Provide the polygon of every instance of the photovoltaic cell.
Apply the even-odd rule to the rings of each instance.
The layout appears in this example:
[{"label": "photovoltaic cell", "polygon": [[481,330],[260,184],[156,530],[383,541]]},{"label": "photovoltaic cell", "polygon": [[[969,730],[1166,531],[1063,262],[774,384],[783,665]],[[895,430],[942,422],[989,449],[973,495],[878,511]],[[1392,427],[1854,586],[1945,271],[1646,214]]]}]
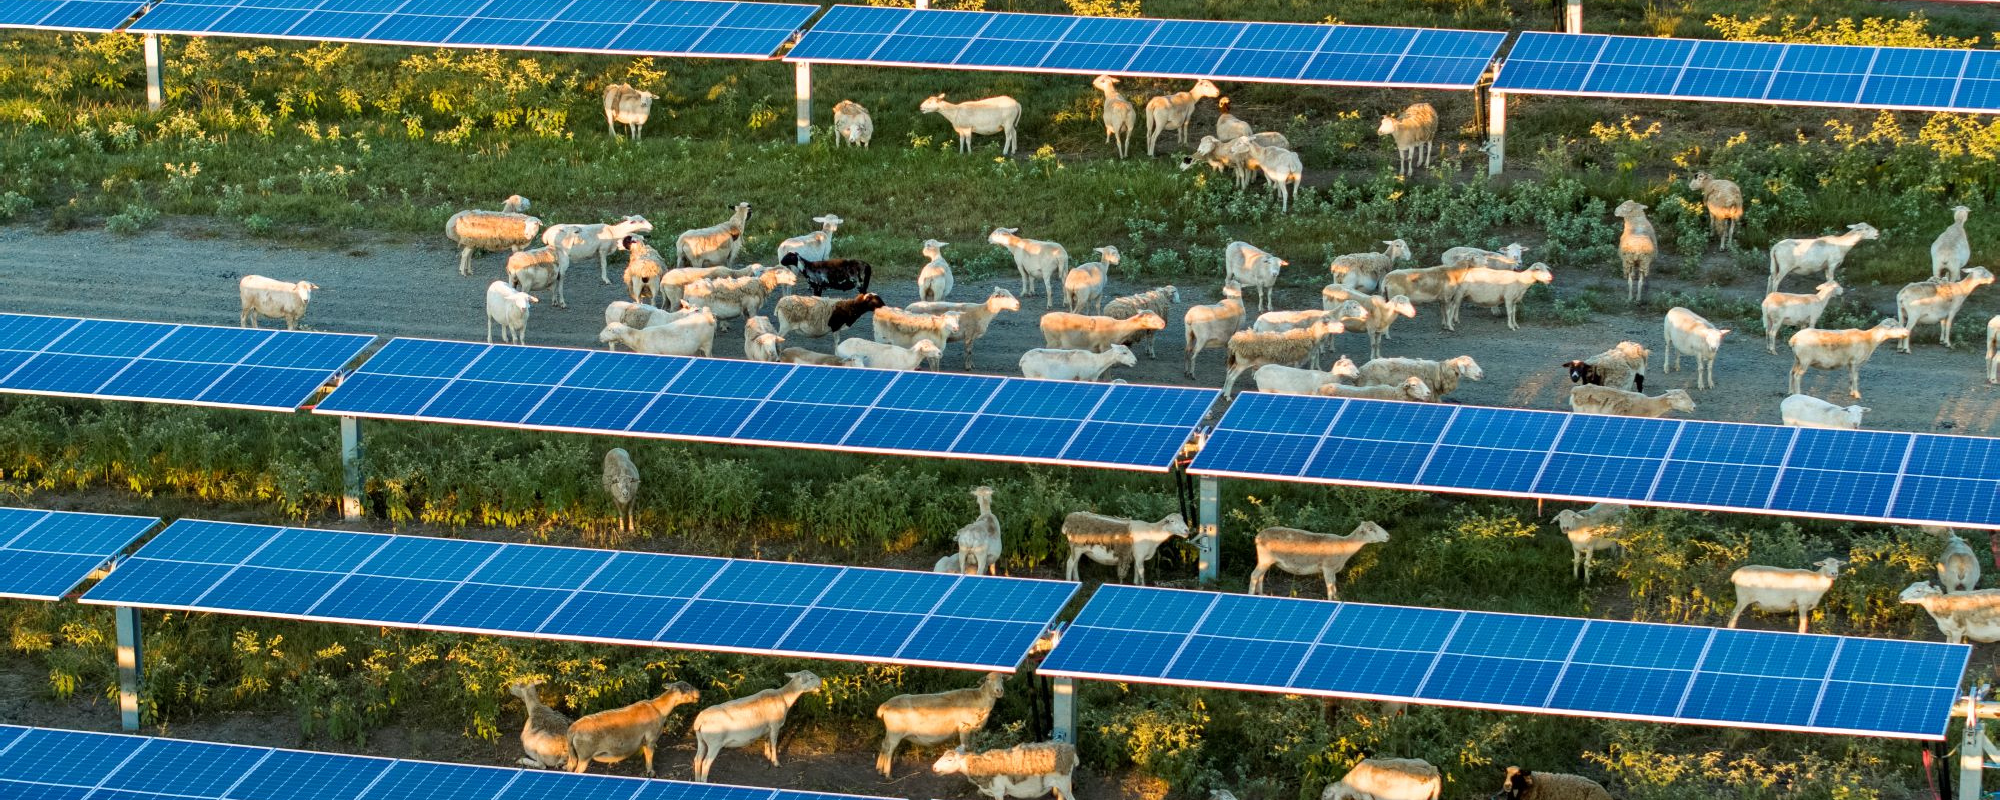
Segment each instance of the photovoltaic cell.
[{"label": "photovoltaic cell", "polygon": [[0,507],[0,597],[58,601],[94,571],[160,522],[157,518]]},{"label": "photovoltaic cell", "polygon": [[6,314],[0,314],[0,393],[130,400],[258,410],[294,411],[372,341],[373,336]]},{"label": "photovoltaic cell", "polygon": [[1585,501],[1596,501],[1907,524],[2000,528],[2000,442],[1984,438],[1898,432],[1829,430],[1693,420],[1647,419],[1532,410],[1246,393],[1236,399],[1189,468],[1193,474]]},{"label": "photovoltaic cell", "polygon": [[93,32],[107,32],[115,30],[143,7],[145,3],[135,0],[6,0],[0,3],[0,28],[24,28],[28,29]]},{"label": "photovoltaic cell", "polygon": [[663,647],[719,650],[1011,672],[1073,594],[1073,583],[496,543],[183,520],[168,527],[83,596],[81,602]]},{"label": "photovoltaic cell", "polygon": [[1214,389],[1063,382],[945,373],[889,371],[396,338],[374,355],[314,409],[317,413],[376,418],[421,420],[656,438],[1165,471],[1219,393]]},{"label": "photovoltaic cell", "polygon": [[1971,650],[1964,645],[1390,606],[1108,585],[1098,590],[1037,672],[1052,676],[1397,701],[1539,713],[1932,740],[1942,739]]}]

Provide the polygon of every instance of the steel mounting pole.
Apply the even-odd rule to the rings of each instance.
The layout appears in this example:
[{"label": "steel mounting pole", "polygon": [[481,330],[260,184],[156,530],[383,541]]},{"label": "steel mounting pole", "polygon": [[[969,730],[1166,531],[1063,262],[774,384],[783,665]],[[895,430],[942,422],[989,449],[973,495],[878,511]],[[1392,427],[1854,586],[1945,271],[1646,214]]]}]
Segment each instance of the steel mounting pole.
[{"label": "steel mounting pole", "polygon": [[137,731],[141,724],[140,701],[143,658],[139,608],[116,605],[113,610],[116,642],[116,662],[119,680],[119,704],[122,728],[127,731]]},{"label": "steel mounting pole", "polygon": [[1218,578],[1220,549],[1219,536],[1219,480],[1211,476],[1202,476],[1199,481],[1198,496],[1198,527],[1196,543],[1199,555],[1199,581],[1206,586],[1215,583]]},{"label": "steel mounting pole", "polygon": [[364,515],[363,496],[365,488],[365,477],[363,467],[363,445],[359,418],[348,416],[340,416],[341,453],[343,472],[343,491],[341,501],[341,514],[344,521],[359,521]]},{"label": "steel mounting pole", "polygon": [[811,140],[812,108],[811,63],[806,62],[795,62],[796,137],[796,143],[802,145],[809,144]]},{"label": "steel mounting pole", "polygon": [[143,38],[143,52],[146,80],[146,94],[149,111],[159,112],[163,106],[163,95],[160,44],[158,34],[146,34]]}]

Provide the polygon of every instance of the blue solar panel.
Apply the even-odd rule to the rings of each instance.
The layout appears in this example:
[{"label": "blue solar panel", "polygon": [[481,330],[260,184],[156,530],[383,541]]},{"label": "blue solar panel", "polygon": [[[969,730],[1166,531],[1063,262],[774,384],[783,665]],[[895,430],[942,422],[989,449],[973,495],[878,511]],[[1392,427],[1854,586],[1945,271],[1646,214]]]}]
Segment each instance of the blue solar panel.
[{"label": "blue solar panel", "polygon": [[46,600],[59,600],[90,574],[157,524],[157,518],[11,508],[0,508],[0,597]]},{"label": "blue solar panel", "polygon": [[785,57],[792,61],[920,66],[1180,78],[1199,78],[1339,85],[1372,85],[1471,88],[1503,42],[1505,33],[1372,27],[1059,16],[1034,14],[905,9],[835,5]]},{"label": "blue solar panel", "polygon": [[1495,92],[1762,102],[1848,107],[2000,113],[2000,101],[1982,70],[1991,58],[1963,49],[1931,49],[1710,41],[1533,32],[1523,34],[1508,56],[1493,85]]},{"label": "blue solar panel", "polygon": [[106,32],[115,30],[145,5],[135,0],[7,0],[0,3],[0,28],[17,28]]},{"label": "blue solar panel", "polygon": [[945,373],[902,372],[396,338],[373,356],[314,409],[319,413],[366,417],[432,420],[513,427],[839,450],[1101,466],[1149,471],[1165,471],[1219,393],[1212,389],[1058,382]]},{"label": "blue solar panel", "polygon": [[1074,583],[621,552],[181,520],[158,535],[83,597],[83,602],[682,648],[728,650],[1010,672],[1075,591]]},{"label": "blue solar panel", "polygon": [[1721,422],[1636,418],[1511,409],[1247,393],[1234,402],[1189,468],[1195,474],[1650,505],[1928,525],[2000,528],[2000,442],[1982,438],[1896,432],[1813,429]]},{"label": "blue solar panel", "polygon": [[129,400],[264,410],[294,411],[373,340],[373,336],[0,314],[0,392]]},{"label": "blue solar panel", "polygon": [[1971,651],[1967,645],[1767,632],[1375,605],[1106,585],[1095,594],[1038,671],[1043,675],[1378,699],[1542,713],[1941,740]]}]

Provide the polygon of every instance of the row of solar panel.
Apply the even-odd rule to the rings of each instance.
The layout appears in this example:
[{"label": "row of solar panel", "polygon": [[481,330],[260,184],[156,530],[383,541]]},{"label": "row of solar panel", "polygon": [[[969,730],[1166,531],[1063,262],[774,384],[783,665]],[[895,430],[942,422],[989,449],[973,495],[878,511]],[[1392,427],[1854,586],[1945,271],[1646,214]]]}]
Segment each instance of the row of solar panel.
[{"label": "row of solar panel", "polygon": [[374,340],[372,336],[0,314],[0,393],[93,397],[284,411],[293,411]]},{"label": "row of solar panel", "polygon": [[157,518],[0,507],[0,597],[53,601],[61,598],[109,560],[158,524]]}]

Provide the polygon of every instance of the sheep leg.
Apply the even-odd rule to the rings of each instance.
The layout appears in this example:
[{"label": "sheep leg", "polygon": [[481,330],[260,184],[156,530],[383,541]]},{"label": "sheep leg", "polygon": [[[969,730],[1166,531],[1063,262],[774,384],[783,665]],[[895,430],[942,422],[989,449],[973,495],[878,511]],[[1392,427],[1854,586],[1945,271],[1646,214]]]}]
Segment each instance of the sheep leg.
[{"label": "sheep leg", "polygon": [[1798,633],[1803,634],[1807,633],[1807,628],[1809,616],[1811,609],[1803,607],[1799,609],[1799,618]]},{"label": "sheep leg", "polygon": [[879,750],[876,766],[879,773],[885,778],[891,777],[894,754],[901,744],[902,738],[893,732],[885,734]]},{"label": "sheep leg", "polygon": [[1802,377],[1805,371],[1804,365],[1795,361],[1795,363],[1791,371],[1789,385],[1790,394],[1797,394],[1801,393]]},{"label": "sheep leg", "polygon": [[1080,582],[1078,567],[1078,563],[1081,552],[1072,545],[1071,551],[1068,558],[1065,569],[1065,579],[1072,582]]},{"label": "sheep leg", "polygon": [[1322,572],[1327,591],[1327,599],[1331,601],[1337,601],[1337,569],[1329,566],[1323,568]]},{"label": "sheep leg", "polygon": [[471,276],[470,260],[472,253],[472,248],[468,246],[461,249],[461,255],[459,267],[459,271],[462,276]]},{"label": "sheep leg", "polygon": [[780,725],[773,724],[769,727],[766,739],[766,751],[768,759],[773,767],[779,766],[778,750],[777,746],[780,733]]},{"label": "sheep leg", "polygon": [[713,763],[714,753],[710,748],[708,742],[697,734],[696,749],[692,764],[693,778],[695,782],[707,782],[710,767]]},{"label": "sheep leg", "polygon": [[1747,606],[1743,603],[1740,600],[1735,607],[1726,625],[1727,628],[1735,628],[1740,617]]},{"label": "sheep leg", "polygon": [[492,344],[492,335],[493,321],[490,315],[487,320],[486,329],[486,339],[488,344]]},{"label": "sheep leg", "polygon": [[[1952,346],[1951,337],[1952,326],[1955,314],[1946,317],[1941,324],[1941,343],[1948,349]],[[1907,348],[1909,342],[1912,337],[1905,337],[1902,341]]]},{"label": "sheep leg", "polygon": [[1510,330],[1518,330],[1517,317],[1517,308],[1516,301],[1511,297],[1506,300],[1506,313],[1508,326]]},{"label": "sheep leg", "polygon": [[564,296],[564,289],[565,277],[563,271],[558,271],[555,281],[555,307],[561,309],[566,308],[566,300]]},{"label": "sheep leg", "polygon": [[1266,575],[1273,564],[1260,559],[1256,567],[1251,574],[1249,580],[1248,594],[1255,595],[1263,595],[1263,586]]},{"label": "sheep leg", "polygon": [[1861,398],[1861,394],[1858,387],[1858,374],[1859,362],[1849,364],[1850,380],[1850,394],[1852,398],[1857,400]]},{"label": "sheep leg", "polygon": [[650,778],[655,775],[653,760],[654,752],[655,748],[653,742],[641,743],[640,749],[644,759],[646,776]]},{"label": "sheep leg", "polygon": [[605,285],[609,285],[608,272],[608,253],[604,250],[600,249],[598,254],[600,261],[600,275],[601,283]]}]

